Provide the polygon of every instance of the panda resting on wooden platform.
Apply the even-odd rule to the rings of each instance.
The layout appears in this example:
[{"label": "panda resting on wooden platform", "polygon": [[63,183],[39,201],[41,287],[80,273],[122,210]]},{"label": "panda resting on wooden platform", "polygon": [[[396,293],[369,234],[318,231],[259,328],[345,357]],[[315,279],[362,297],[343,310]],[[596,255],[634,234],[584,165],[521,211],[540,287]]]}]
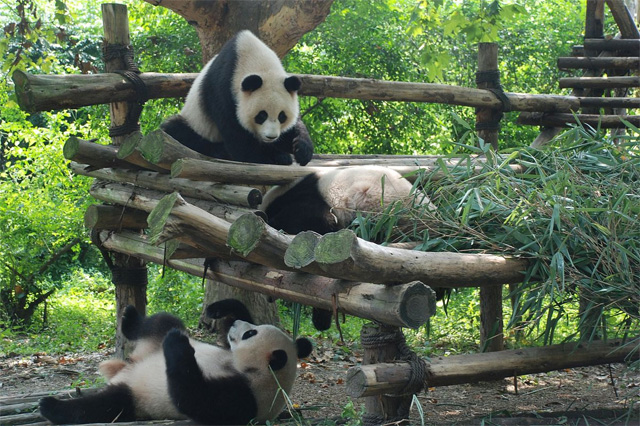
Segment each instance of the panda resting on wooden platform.
[{"label": "panda resting on wooden platform", "polygon": [[169,118],[160,126],[163,130],[184,145],[202,154],[217,158],[244,162],[287,165],[292,164],[291,153],[299,165],[306,165],[312,158],[313,146],[308,130],[300,118],[297,92],[301,85],[299,77],[287,75],[276,53],[248,30],[240,32],[225,44],[217,55],[207,63],[193,83],[180,113]]},{"label": "panda resting on wooden platform", "polygon": [[[358,212],[365,214],[384,211],[389,205],[400,202],[406,205],[423,205],[431,209],[435,208],[426,194],[417,194],[414,199],[412,193],[413,185],[398,172],[387,167],[372,165],[349,167],[329,168],[325,171],[315,172],[285,185],[275,186],[266,193],[259,208],[266,213],[268,225],[293,235],[305,231],[312,231],[323,234],[340,230],[348,227],[356,217]],[[330,311],[314,308],[312,312],[312,321],[316,329],[321,331],[329,329],[331,325],[332,315]]]},{"label": "panda resting on wooden platform", "polygon": [[282,410],[285,404],[282,392],[290,393],[296,375],[297,359],[307,357],[312,351],[311,342],[303,337],[294,341],[281,330],[271,325],[253,325],[249,312],[242,303],[234,299],[226,299],[207,306],[207,316],[218,319],[223,318],[222,328],[227,331],[228,348],[208,344],[189,338],[181,321],[170,314],[162,313],[143,318],[132,305],[126,308],[122,321],[122,329],[126,338],[137,341],[130,361],[112,360],[102,363],[99,371],[109,379],[108,385],[97,393],[65,400],[45,396],[40,402],[40,413],[55,424],[129,422],[141,419],[190,419],[202,424],[243,424],[273,420]]}]

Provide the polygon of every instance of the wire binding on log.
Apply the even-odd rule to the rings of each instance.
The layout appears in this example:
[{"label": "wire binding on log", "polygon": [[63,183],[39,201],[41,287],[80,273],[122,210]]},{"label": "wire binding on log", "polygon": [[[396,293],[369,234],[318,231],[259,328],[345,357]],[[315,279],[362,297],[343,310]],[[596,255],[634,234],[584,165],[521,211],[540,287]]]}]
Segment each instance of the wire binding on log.
[{"label": "wire binding on log", "polygon": [[139,75],[140,71],[134,60],[134,55],[132,46],[128,45],[114,44],[103,44],[102,48],[104,61],[115,59],[122,59],[125,65],[125,69],[113,71],[124,77],[131,82],[135,90],[137,98],[135,102],[128,102],[129,107],[125,121],[122,125],[110,127],[109,134],[112,137],[123,136],[140,130],[139,121],[145,102],[149,99],[148,90],[146,85]]},{"label": "wire binding on log", "polygon": [[502,105],[501,113],[495,120],[476,123],[475,128],[477,130],[500,130],[500,123],[504,112],[509,112],[513,110],[511,103],[500,82],[500,74],[499,70],[489,70],[487,71],[480,71],[476,72],[476,84],[485,83],[489,83],[494,87],[483,89],[491,92],[501,101]]}]

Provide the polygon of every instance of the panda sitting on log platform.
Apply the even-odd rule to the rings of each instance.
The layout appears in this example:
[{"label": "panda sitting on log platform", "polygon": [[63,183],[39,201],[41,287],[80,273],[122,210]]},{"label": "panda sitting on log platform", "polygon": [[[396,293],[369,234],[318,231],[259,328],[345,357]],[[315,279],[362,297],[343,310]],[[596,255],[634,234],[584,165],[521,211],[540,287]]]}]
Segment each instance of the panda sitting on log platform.
[{"label": "panda sitting on log platform", "polygon": [[273,420],[285,406],[283,392],[290,393],[296,375],[297,359],[307,357],[312,351],[311,342],[303,337],[294,341],[281,330],[271,325],[253,325],[249,312],[242,303],[234,299],[226,299],[207,306],[207,316],[218,319],[223,318],[222,329],[227,331],[228,348],[208,344],[191,339],[185,334],[185,327],[179,319],[169,314],[161,313],[143,318],[132,305],[126,308],[122,321],[122,329],[126,338],[137,341],[130,362],[115,360],[105,361],[99,369],[109,380],[108,386],[96,393],[65,401],[48,396],[40,400],[40,413],[55,424],[129,422],[141,419],[190,419],[202,424],[246,424],[252,421],[263,422]]},{"label": "panda sitting on log platform", "polygon": [[287,75],[276,53],[247,29],[236,35],[224,45],[218,55],[207,63],[193,83],[180,113],[169,118],[160,126],[163,130],[184,145],[202,154],[217,158],[244,162],[287,165],[292,164],[291,153],[299,165],[306,165],[312,158],[313,146],[308,130],[300,118],[297,92],[301,85],[299,77]]}]

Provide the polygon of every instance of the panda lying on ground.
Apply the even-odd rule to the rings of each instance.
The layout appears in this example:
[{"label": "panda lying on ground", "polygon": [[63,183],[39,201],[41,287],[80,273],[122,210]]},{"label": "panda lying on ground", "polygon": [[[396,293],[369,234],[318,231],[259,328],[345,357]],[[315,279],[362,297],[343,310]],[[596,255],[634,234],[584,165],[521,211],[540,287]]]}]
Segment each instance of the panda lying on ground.
[{"label": "panda lying on ground", "polygon": [[253,325],[249,313],[242,303],[231,298],[208,305],[207,314],[214,319],[223,318],[223,329],[227,329],[228,349],[190,339],[185,333],[185,327],[179,319],[163,312],[144,319],[132,306],[127,308],[123,317],[122,328],[126,337],[137,341],[130,363],[118,360],[105,361],[100,370],[109,380],[108,385],[98,393],[67,400],[45,397],[40,402],[40,413],[54,423],[94,423],[127,422],[143,419],[190,419],[203,424],[246,424],[251,421],[262,422],[274,419],[285,406],[283,392],[290,393],[296,374],[297,359],[307,357],[312,351],[311,342],[303,337],[294,341],[281,330],[271,325]]},{"label": "panda lying on ground", "polygon": [[291,153],[300,165],[306,165],[311,159],[313,152],[313,144],[304,123],[300,120],[297,92],[301,84],[300,78],[287,75],[278,57],[271,49],[248,30],[240,32],[224,45],[218,55],[206,64],[194,82],[186,98],[184,106],[180,113],[167,119],[161,126],[163,130],[184,145],[202,154],[217,158],[246,162],[287,165],[292,163]]},{"label": "panda lying on ground", "polygon": [[[290,234],[295,234],[305,231],[314,231],[320,234],[324,234],[346,228],[353,222],[358,212],[365,213],[383,212],[389,205],[397,202],[434,207],[426,195],[418,194],[414,199],[412,195],[413,185],[396,171],[382,166],[369,165],[365,166],[338,168],[327,168],[327,171],[312,173],[289,184],[274,187],[265,194],[260,209],[266,213],[268,225]],[[312,321],[317,330],[327,330],[331,325],[331,311],[314,308],[312,312]]]}]

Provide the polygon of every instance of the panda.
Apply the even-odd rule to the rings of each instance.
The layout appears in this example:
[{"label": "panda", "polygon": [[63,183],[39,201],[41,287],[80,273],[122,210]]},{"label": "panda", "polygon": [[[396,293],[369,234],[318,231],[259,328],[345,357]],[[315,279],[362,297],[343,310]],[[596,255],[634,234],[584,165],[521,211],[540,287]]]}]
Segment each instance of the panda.
[{"label": "panda", "polygon": [[[320,234],[334,232],[348,227],[356,217],[358,212],[380,212],[393,203],[400,202],[407,204],[424,205],[431,209],[435,208],[426,195],[417,193],[414,198],[412,194],[413,185],[398,172],[382,166],[368,165],[339,168],[329,168],[325,171],[315,172],[288,184],[274,187],[265,194],[260,209],[266,214],[268,225],[290,234],[295,234],[305,231],[314,231]],[[331,325],[331,311],[314,308],[312,312],[312,321],[317,330],[327,330]]]},{"label": "panda", "polygon": [[200,342],[186,336],[183,323],[177,318],[165,313],[144,318],[132,307],[127,308],[123,317],[123,332],[136,340],[136,347],[129,362],[117,361],[106,369],[108,385],[98,392],[74,399],[60,400],[53,397],[46,397],[40,400],[40,413],[55,424],[129,422],[141,419],[188,419],[203,424],[246,424],[251,421],[264,422],[274,419],[286,405],[282,394],[290,392],[296,375],[297,359],[307,357],[312,351],[311,342],[303,337],[294,341],[281,330],[271,325],[254,325],[250,315],[242,303],[234,299],[226,299],[207,306],[207,315],[215,319],[223,318],[222,324],[227,330],[228,348]]},{"label": "panda", "polygon": [[297,76],[288,76],[275,52],[247,29],[238,33],[224,45],[218,55],[207,63],[193,83],[180,113],[169,118],[160,125],[163,130],[184,145],[202,154],[217,158],[244,162],[287,165],[292,164],[291,153],[299,165],[305,165],[312,159],[313,145],[307,129],[299,116],[297,92],[302,83]]}]

